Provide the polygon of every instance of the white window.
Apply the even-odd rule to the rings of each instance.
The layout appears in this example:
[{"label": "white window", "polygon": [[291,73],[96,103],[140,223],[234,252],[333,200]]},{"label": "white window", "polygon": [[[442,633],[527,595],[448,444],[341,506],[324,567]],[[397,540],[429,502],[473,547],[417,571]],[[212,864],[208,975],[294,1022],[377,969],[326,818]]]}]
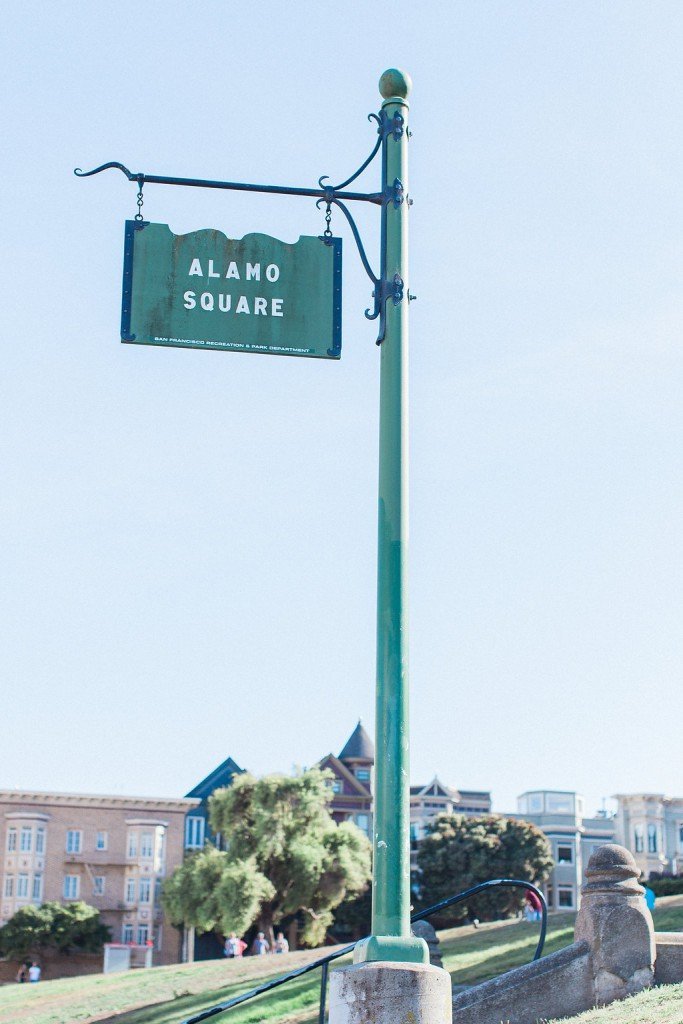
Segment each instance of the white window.
[{"label": "white window", "polygon": [[125,944],[133,944],[133,924],[124,924],[122,928],[122,942]]},{"label": "white window", "polygon": [[66,900],[77,899],[79,894],[80,880],[79,876],[75,875],[64,875],[63,892],[63,898]]},{"label": "white window", "polygon": [[137,931],[137,945],[146,945],[148,940],[149,933],[149,929],[147,925],[139,925]]},{"label": "white window", "polygon": [[106,876],[100,875],[102,876],[94,876],[93,883],[93,895],[98,896],[104,895],[105,889]]},{"label": "white window", "polygon": [[37,854],[43,854],[45,851],[45,827],[39,826],[36,831],[36,839],[35,850]]},{"label": "white window", "polygon": [[33,831],[31,827],[23,826],[21,830],[20,848],[21,852],[30,852],[32,848],[32,837]]},{"label": "white window", "polygon": [[548,794],[546,800],[546,811],[549,813],[555,813],[570,814],[574,812],[573,797],[570,795]]},{"label": "white window", "polygon": [[157,877],[154,884],[154,903],[158,906],[160,902],[162,887],[162,882],[161,878]]},{"label": "white window", "polygon": [[79,830],[67,830],[66,837],[66,852],[71,854],[80,853],[82,848],[82,832]]},{"label": "white window", "polygon": [[5,879],[4,891],[4,895],[7,899],[13,897],[14,891],[14,876],[6,876]]},{"label": "white window", "polygon": [[36,873],[33,878],[32,891],[32,899],[39,902],[42,900],[43,884],[42,874]]},{"label": "white window", "polygon": [[333,793],[338,794],[343,793],[343,783],[339,779],[331,781],[331,786]]},{"label": "white window", "polygon": [[678,841],[679,849],[683,851],[683,823],[679,822],[678,827]]},{"label": "white window", "polygon": [[96,850],[101,851],[106,851],[108,847],[108,833],[99,831],[96,835],[96,841],[95,846]]},{"label": "white window", "polygon": [[541,813],[543,810],[543,798],[541,794],[530,794],[528,798],[528,813]]},{"label": "white window", "polygon": [[355,773],[356,777],[359,781],[370,781],[370,770],[366,768],[358,768]]},{"label": "white window", "polygon": [[154,837],[152,832],[144,832],[141,834],[140,849],[140,856],[145,859],[152,858],[154,846]]},{"label": "white window", "polygon": [[574,909],[574,895],[572,887],[558,885],[557,889],[558,893],[558,908],[565,909]]},{"label": "white window", "polygon": [[656,853],[658,848],[657,837],[657,827],[653,824],[648,824],[647,828],[648,848],[648,853]]},{"label": "white window", "polygon": [[130,858],[134,858],[137,857],[137,845],[138,847],[137,838],[137,832],[131,830],[128,834],[127,856]]},{"label": "white window", "polygon": [[129,877],[126,879],[125,902],[130,904],[135,903],[136,883],[135,877]]},{"label": "white window", "polygon": [[28,898],[28,892],[29,878],[28,874],[19,874],[17,877],[17,888],[16,892],[17,898]]},{"label": "white window", "polygon": [[7,852],[15,852],[17,848],[17,831],[15,827],[11,827],[8,829],[7,842]]},{"label": "white window", "polygon": [[636,853],[640,853],[644,851],[644,828],[642,824],[637,824],[634,829],[634,844]]},{"label": "white window", "polygon": [[139,899],[140,903],[150,903],[151,886],[151,882],[150,878],[140,878],[139,883]]},{"label": "white window", "polygon": [[196,816],[189,816],[186,820],[186,848],[202,848],[204,844],[205,832],[205,818]]},{"label": "white window", "polygon": [[356,824],[363,832],[368,833],[369,823],[369,819],[367,814],[356,814],[355,819]]},{"label": "white window", "polygon": [[574,859],[573,856],[573,847],[570,845],[558,844],[557,849],[557,864],[572,864]]}]

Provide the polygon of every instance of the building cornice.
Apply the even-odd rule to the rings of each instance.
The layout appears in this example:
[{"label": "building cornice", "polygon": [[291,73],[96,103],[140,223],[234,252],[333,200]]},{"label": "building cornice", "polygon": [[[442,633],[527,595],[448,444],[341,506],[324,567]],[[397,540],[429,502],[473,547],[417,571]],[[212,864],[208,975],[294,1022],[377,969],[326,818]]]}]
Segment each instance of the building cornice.
[{"label": "building cornice", "polygon": [[612,798],[621,801],[650,801],[654,800],[662,802],[673,799],[667,797],[661,793],[632,793],[630,794],[614,794]]},{"label": "building cornice", "polygon": [[154,818],[141,818],[129,818],[125,819],[125,823],[130,826],[141,826],[160,827],[167,828],[170,822]]},{"label": "building cornice", "polygon": [[0,790],[0,804],[19,806],[29,811],[38,806],[58,807],[60,806],[119,810],[169,813],[174,811],[184,813],[199,805],[201,801],[195,798],[165,798],[159,797],[82,794],[46,791],[12,790]]},{"label": "building cornice", "polygon": [[36,811],[15,811],[13,812],[5,812],[4,817],[9,820],[30,820],[49,821],[51,816],[48,814]]}]

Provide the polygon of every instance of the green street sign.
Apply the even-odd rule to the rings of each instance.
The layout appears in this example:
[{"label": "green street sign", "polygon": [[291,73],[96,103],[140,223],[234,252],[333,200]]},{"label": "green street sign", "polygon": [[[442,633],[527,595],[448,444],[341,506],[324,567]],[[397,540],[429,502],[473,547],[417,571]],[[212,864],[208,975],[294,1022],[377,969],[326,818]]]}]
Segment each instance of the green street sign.
[{"label": "green street sign", "polygon": [[121,340],[126,343],[250,352],[338,359],[341,353],[341,239],[302,236],[292,245],[256,232],[234,241],[218,230],[208,229],[175,236],[167,225],[135,220],[126,222],[122,309]]}]

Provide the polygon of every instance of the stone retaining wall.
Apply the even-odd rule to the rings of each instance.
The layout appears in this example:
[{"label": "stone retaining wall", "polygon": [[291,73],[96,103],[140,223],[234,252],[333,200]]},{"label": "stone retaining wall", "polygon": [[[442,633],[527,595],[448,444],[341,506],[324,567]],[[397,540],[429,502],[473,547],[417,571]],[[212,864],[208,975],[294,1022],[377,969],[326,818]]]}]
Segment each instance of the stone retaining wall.
[{"label": "stone retaining wall", "polygon": [[637,883],[638,873],[633,857],[626,849],[615,844],[605,844],[589,860],[575,932],[575,941],[571,946],[465,991],[460,991],[453,997],[453,1019],[459,1024],[532,1024],[546,1019],[569,1017],[599,1005],[607,1004],[657,984],[683,982],[683,933],[654,933],[652,917],[645,903],[643,888]]}]

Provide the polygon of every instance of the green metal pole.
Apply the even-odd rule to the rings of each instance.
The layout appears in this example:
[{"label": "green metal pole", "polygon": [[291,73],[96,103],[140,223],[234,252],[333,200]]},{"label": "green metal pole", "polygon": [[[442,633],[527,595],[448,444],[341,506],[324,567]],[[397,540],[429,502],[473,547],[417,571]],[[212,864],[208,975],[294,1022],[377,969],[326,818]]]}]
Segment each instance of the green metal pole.
[{"label": "green metal pole", "polygon": [[395,68],[383,73],[379,86],[383,101],[382,191],[384,195],[382,243],[382,268],[388,292],[386,303],[386,332],[381,347],[378,542],[377,664],[372,936],[356,946],[355,961],[429,962],[426,942],[411,935],[410,922],[409,755],[407,554],[408,540],[408,257],[408,139],[407,124],[410,77]]}]

